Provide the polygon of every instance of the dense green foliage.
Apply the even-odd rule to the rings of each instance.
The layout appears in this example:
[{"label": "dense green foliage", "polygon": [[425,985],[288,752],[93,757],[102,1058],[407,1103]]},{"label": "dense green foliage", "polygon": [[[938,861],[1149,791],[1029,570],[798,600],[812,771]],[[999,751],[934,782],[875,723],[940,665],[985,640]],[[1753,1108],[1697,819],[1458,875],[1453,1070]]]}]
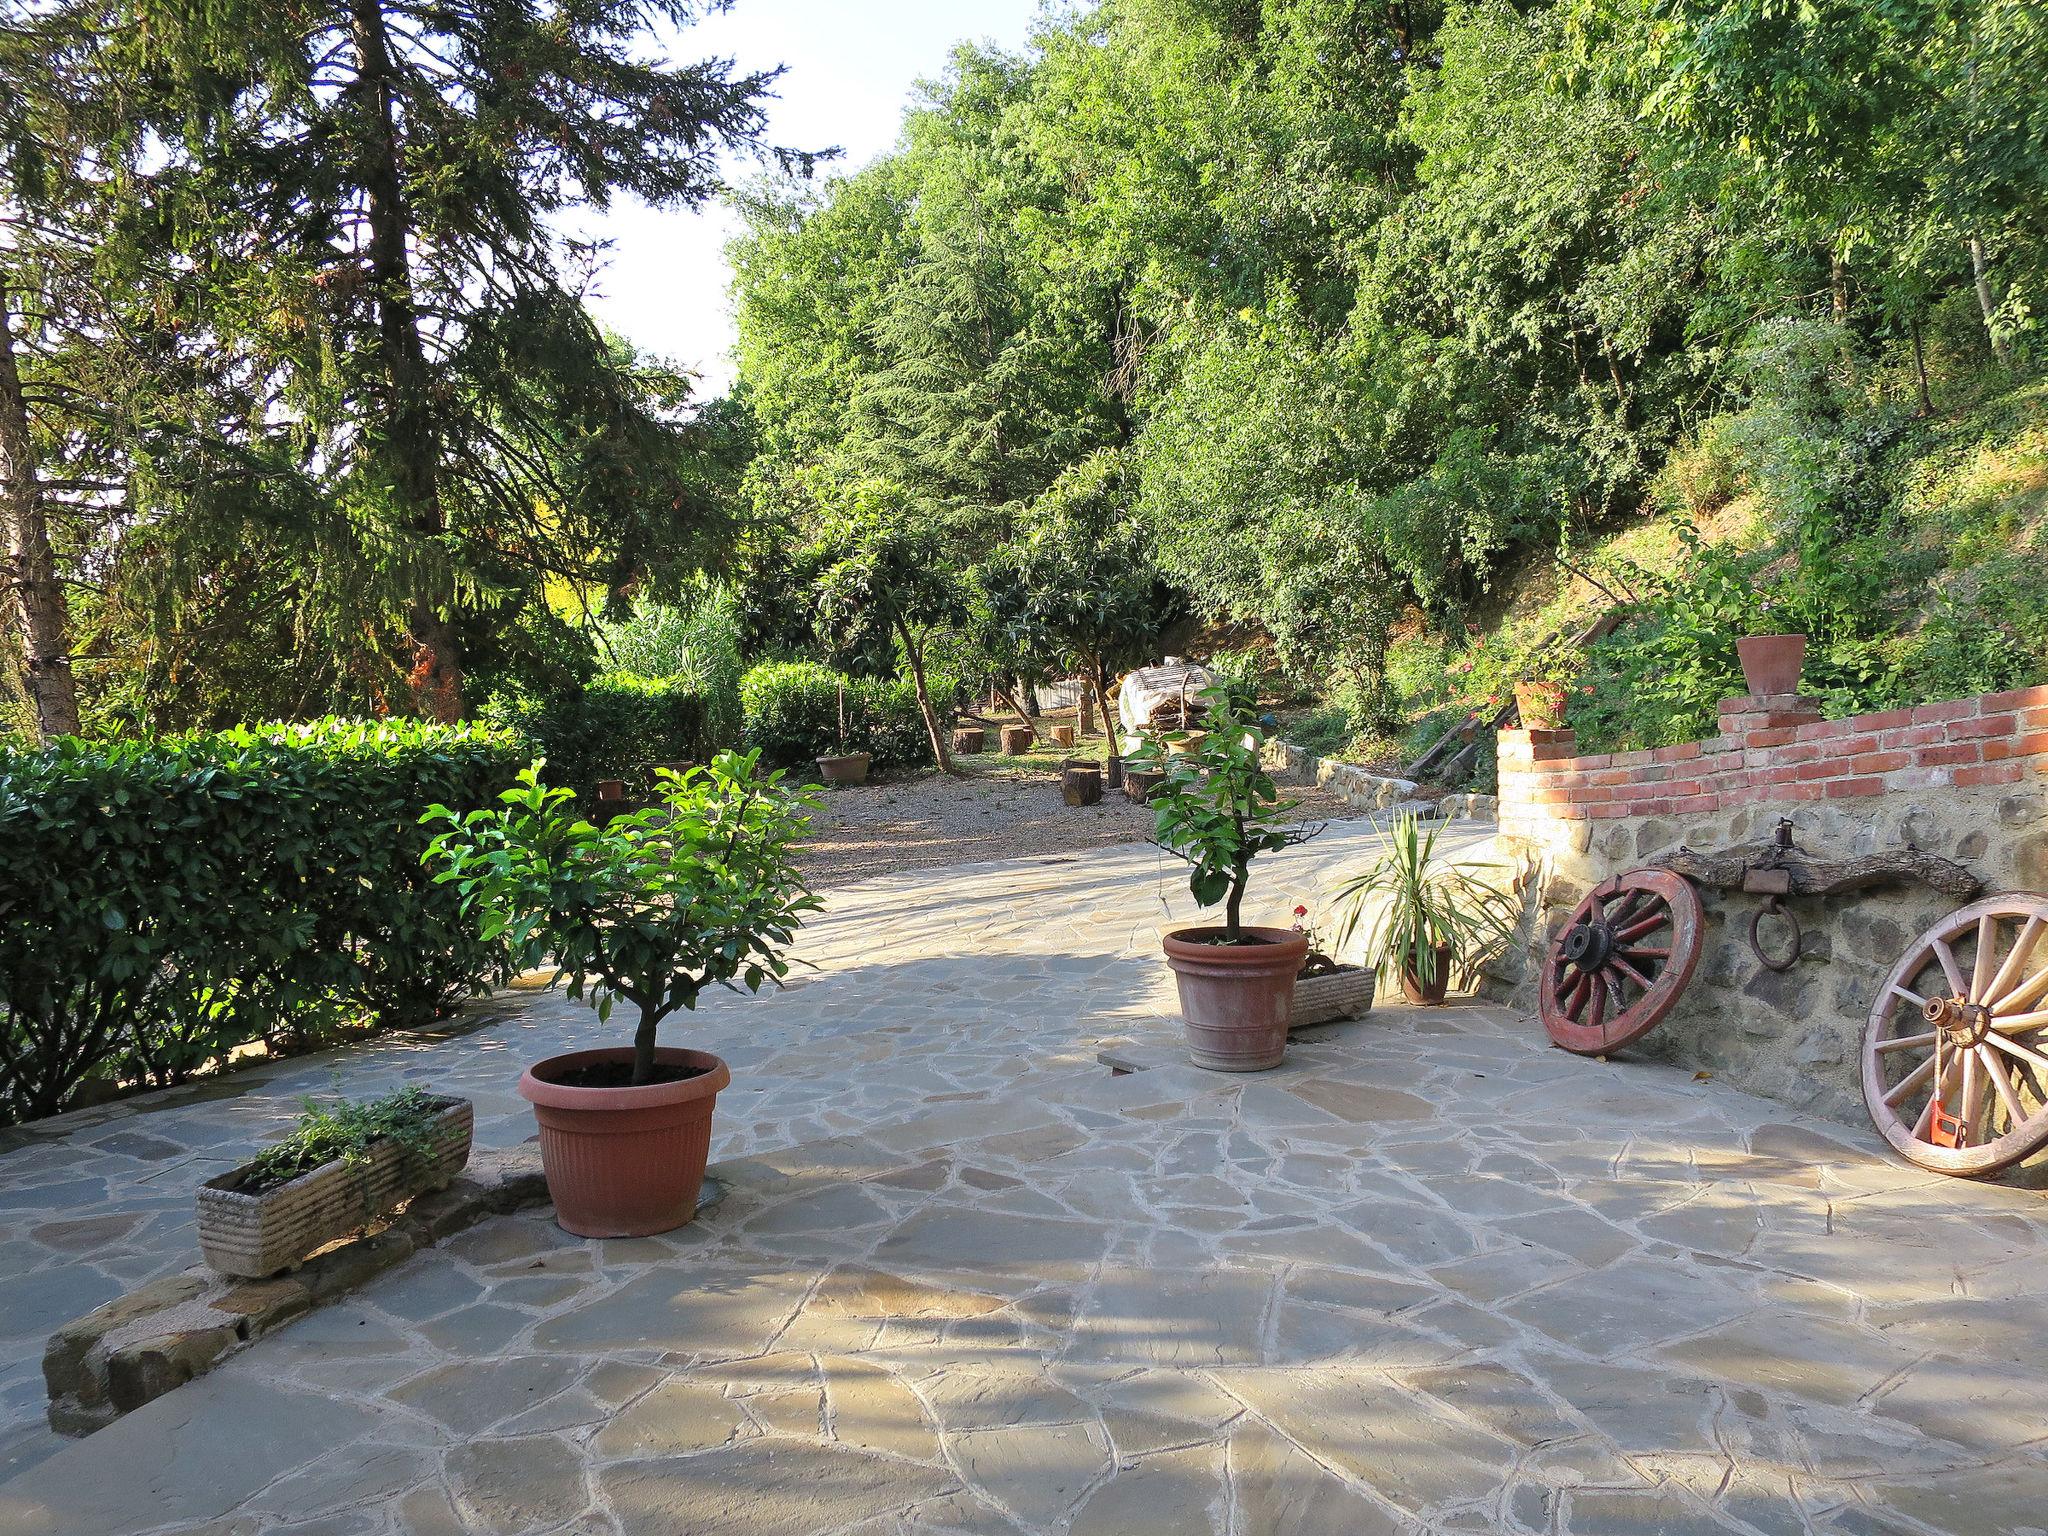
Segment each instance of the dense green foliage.
[{"label": "dense green foliage", "polygon": [[[1501,690],[1530,656],[1467,652],[1466,621],[1488,618],[1504,575],[1551,557],[1572,572],[1643,512],[1702,523],[1739,493],[1756,514],[1731,551],[1707,534],[1654,567],[1588,572],[1636,616],[1594,657],[1579,710],[1606,740],[1663,740],[1697,729],[1744,626],[1797,623],[1816,634],[1814,684],[1835,710],[2043,674],[2039,578],[1946,582],[1940,553],[1901,533],[1915,464],[1957,412],[2033,378],[2048,247],[2048,13],[2024,0],[1967,0],[1951,6],[1608,0],[1372,7],[1345,0],[1109,0],[1047,19],[1021,55],[962,48],[883,161],[824,185],[757,186],[734,255],[754,507],[791,547],[819,538],[851,501],[930,552],[925,589],[957,578],[968,631],[996,671],[1087,661],[1059,607],[1112,616],[1131,653],[1156,649],[1177,604],[1267,631],[1289,670],[1343,708],[1343,732],[1388,732],[1420,709],[1486,696],[1446,684],[1447,671]],[[759,562],[759,579],[802,587],[816,564]]]},{"label": "dense green foliage", "polygon": [[652,765],[705,761],[715,748],[708,730],[705,700],[690,681],[677,677],[649,678],[614,672],[541,696],[512,691],[492,696],[481,712],[483,719],[517,733],[531,756],[545,758],[547,782],[588,794],[601,778],[629,779],[636,794]]},{"label": "dense green foliage", "polygon": [[[816,756],[868,752],[876,769],[904,768],[929,760],[930,749],[915,689],[909,681],[849,676],[814,662],[768,662],[750,669],[740,684],[744,715],[743,741],[771,764],[811,773]],[[950,721],[952,681],[942,678],[933,680],[943,718]]]},{"label": "dense green foliage", "polygon": [[816,799],[759,767],[759,753],[726,752],[704,767],[662,776],[658,804],[596,826],[576,809],[570,792],[544,785],[531,769],[501,795],[503,806],[461,814],[445,806],[434,806],[427,822],[441,827],[426,853],[438,883],[458,894],[484,945],[505,945],[517,965],[553,964],[565,978],[570,997],[587,999],[603,1019],[621,997],[638,1010],[632,1083],[651,1081],[659,1023],[715,985],[754,992],[788,974],[787,951],[805,915],[819,906],[794,861],[794,846],[807,827]]},{"label": "dense green foliage", "polygon": [[485,727],[331,721],[182,738],[88,744],[72,741],[0,755],[0,1117],[54,1113],[87,1076],[175,1083],[256,1039],[276,1049],[302,1048],[364,1023],[417,1024],[500,972],[503,947],[479,940],[452,897],[419,864],[427,839],[417,820],[432,803],[480,807],[512,780],[524,758],[514,737]]}]

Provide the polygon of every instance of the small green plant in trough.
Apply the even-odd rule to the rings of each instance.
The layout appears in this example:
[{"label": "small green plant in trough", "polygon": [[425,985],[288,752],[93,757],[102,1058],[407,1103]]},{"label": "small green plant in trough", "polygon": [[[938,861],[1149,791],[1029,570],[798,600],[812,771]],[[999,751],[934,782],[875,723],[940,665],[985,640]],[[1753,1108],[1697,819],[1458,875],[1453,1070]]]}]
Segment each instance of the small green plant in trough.
[{"label": "small green plant in trough", "polygon": [[1147,798],[1155,817],[1154,841],[1192,866],[1188,883],[1195,900],[1203,907],[1225,904],[1225,943],[1244,943],[1241,909],[1255,857],[1305,842],[1323,830],[1322,825],[1302,826],[1293,818],[1299,802],[1283,800],[1261,757],[1265,735],[1258,724],[1254,699],[1242,686],[1220,681],[1200,694],[1206,709],[1200,732],[1176,732],[1144,743],[1131,759],[1133,767],[1167,774]]},{"label": "small green plant in trough", "polygon": [[434,1123],[447,1107],[447,1101],[429,1095],[419,1086],[411,1086],[381,1098],[365,1101],[343,1100],[324,1107],[310,1097],[302,1100],[303,1112],[292,1132],[250,1160],[241,1189],[255,1195],[281,1186],[306,1173],[336,1161],[352,1167],[366,1164],[374,1147],[383,1141],[396,1145],[409,1163],[425,1164],[435,1153]]},{"label": "small green plant in trough", "polygon": [[504,939],[519,967],[551,963],[563,974],[571,998],[586,999],[604,1019],[620,997],[639,1010],[632,1079],[636,1086],[653,1080],[657,1027],[678,1009],[692,1009],[707,986],[752,990],[788,974],[785,953],[806,913],[818,908],[793,854],[818,803],[813,791],[789,788],[781,772],[761,773],[757,751],[721,753],[709,766],[661,774],[656,804],[597,826],[575,809],[573,793],[541,783],[537,762],[501,797],[504,807],[461,816],[436,806],[426,819],[446,824],[426,853],[440,881],[453,883],[488,940]]}]

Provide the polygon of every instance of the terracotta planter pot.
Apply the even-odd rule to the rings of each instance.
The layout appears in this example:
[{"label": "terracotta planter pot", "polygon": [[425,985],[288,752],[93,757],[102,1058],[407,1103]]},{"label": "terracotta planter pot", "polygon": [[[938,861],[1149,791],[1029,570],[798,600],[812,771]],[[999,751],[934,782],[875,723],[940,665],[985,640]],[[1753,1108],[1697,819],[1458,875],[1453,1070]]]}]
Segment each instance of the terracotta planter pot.
[{"label": "terracotta planter pot", "polygon": [[955,730],[952,737],[952,749],[954,753],[962,755],[972,755],[981,753],[985,746],[985,730],[977,727],[962,727]]},{"label": "terracotta planter pot", "polygon": [[599,779],[596,784],[598,800],[608,802],[622,802],[625,798],[625,781],[617,778]]},{"label": "terracotta planter pot", "polygon": [[1023,755],[1030,750],[1035,739],[1035,732],[1022,726],[1003,726],[1000,731],[1000,740],[1002,752],[1007,755]]},{"label": "terracotta planter pot", "polygon": [[1533,730],[1553,730],[1563,727],[1567,693],[1562,684],[1537,680],[1523,680],[1515,683],[1513,689],[1522,728]]},{"label": "terracotta planter pot", "polygon": [[1807,640],[1805,634],[1774,634],[1743,637],[1737,641],[1738,653],[1747,688],[1753,696],[1797,693]]},{"label": "terracotta planter pot", "polygon": [[1434,977],[1427,985],[1423,983],[1412,961],[1404,963],[1402,969],[1402,988],[1405,998],[1412,1004],[1434,1006],[1444,1002],[1449,986],[1452,952],[1448,946],[1438,946],[1435,951]]},{"label": "terracotta planter pot", "polygon": [[614,1088],[576,1087],[554,1080],[576,1068],[600,1062],[630,1062],[633,1051],[625,1046],[572,1052],[537,1063],[520,1078],[518,1093],[534,1104],[547,1183],[561,1228],[583,1237],[633,1237],[666,1232],[687,1223],[694,1216],[706,1166],[715,1096],[731,1081],[727,1064],[710,1053],[678,1048],[657,1048],[657,1062],[705,1069],[683,1081]]},{"label": "terracotta planter pot", "polygon": [[1278,1067],[1284,1057],[1297,976],[1308,949],[1308,936],[1279,928],[1247,927],[1244,935],[1266,941],[1237,947],[1202,941],[1223,935],[1222,927],[1189,928],[1166,934],[1161,941],[1169,964],[1175,973],[1191,1056],[1197,1067],[1238,1073]]},{"label": "terracotta planter pot", "polygon": [[870,753],[863,752],[839,756],[820,756],[814,759],[826,784],[841,785],[858,784],[864,782],[868,774],[871,758]]},{"label": "terracotta planter pot", "polygon": [[467,1099],[441,1098],[431,1134],[432,1153],[417,1157],[390,1140],[374,1143],[364,1161],[355,1166],[336,1160],[258,1194],[240,1188],[249,1175],[247,1164],[210,1181],[197,1191],[197,1236],[206,1263],[219,1273],[244,1278],[262,1278],[294,1266],[327,1243],[356,1230],[415,1195],[445,1187],[467,1163],[473,1131],[473,1107]]}]

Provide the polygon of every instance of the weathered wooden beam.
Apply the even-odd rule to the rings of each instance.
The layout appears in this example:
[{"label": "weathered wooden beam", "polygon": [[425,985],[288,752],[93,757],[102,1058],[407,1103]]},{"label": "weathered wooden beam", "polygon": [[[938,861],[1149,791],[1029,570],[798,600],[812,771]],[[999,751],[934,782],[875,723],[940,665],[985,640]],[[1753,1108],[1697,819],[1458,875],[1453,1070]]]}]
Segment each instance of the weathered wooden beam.
[{"label": "weathered wooden beam", "polygon": [[1711,889],[1740,890],[1751,868],[1781,867],[1791,875],[1791,895],[1831,897],[1890,883],[1920,882],[1944,895],[1965,901],[1982,890],[1983,881],[1961,863],[1909,847],[1840,859],[1818,859],[1798,850],[1783,852],[1772,841],[1758,841],[1708,853],[1683,846],[1650,861],[1650,867],[1669,869]]}]

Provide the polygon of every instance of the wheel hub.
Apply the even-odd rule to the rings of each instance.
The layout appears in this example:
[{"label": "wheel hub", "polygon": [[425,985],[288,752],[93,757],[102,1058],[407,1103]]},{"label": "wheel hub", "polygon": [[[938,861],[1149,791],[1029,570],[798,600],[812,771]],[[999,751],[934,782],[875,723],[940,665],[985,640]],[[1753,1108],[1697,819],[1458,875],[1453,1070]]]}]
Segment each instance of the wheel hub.
[{"label": "wheel hub", "polygon": [[1588,920],[1575,925],[1565,934],[1560,946],[1560,955],[1566,962],[1586,971],[1596,971],[1602,968],[1612,956],[1616,943],[1614,931],[1606,922]]},{"label": "wheel hub", "polygon": [[1992,1013],[1988,1007],[1970,1001],[1960,995],[1952,997],[1936,997],[1928,1000],[1921,1011],[1928,1024],[1944,1032],[1950,1044],[1959,1049],[1970,1049],[1984,1042],[1991,1032]]}]

